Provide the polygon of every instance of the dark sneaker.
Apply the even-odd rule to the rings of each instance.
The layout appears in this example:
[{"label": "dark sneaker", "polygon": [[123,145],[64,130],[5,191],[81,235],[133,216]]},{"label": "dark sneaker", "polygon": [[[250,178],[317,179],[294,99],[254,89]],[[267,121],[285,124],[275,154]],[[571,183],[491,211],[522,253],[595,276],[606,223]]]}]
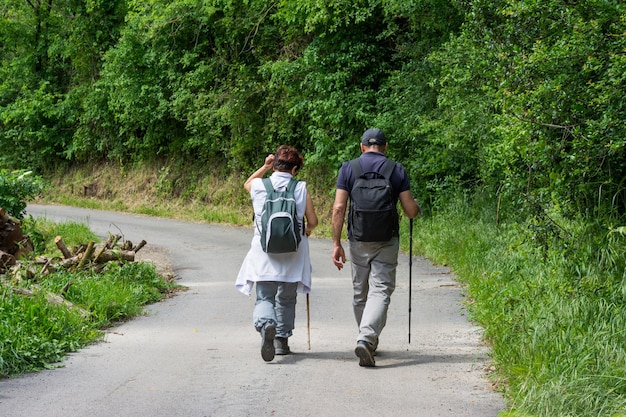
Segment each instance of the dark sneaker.
[{"label": "dark sneaker", "polygon": [[273,360],[275,355],[274,341],[276,330],[275,324],[267,324],[262,328],[261,333],[262,338],[261,355],[264,361],[268,362]]},{"label": "dark sneaker", "polygon": [[288,339],[286,338],[280,337],[276,337],[274,340],[275,354],[278,355],[286,355],[291,353],[290,349],[288,345]]},{"label": "dark sneaker", "polygon": [[357,342],[357,345],[355,349],[355,353],[359,360],[359,366],[366,367],[375,367],[375,361],[373,353],[371,346],[368,342],[362,340]]}]

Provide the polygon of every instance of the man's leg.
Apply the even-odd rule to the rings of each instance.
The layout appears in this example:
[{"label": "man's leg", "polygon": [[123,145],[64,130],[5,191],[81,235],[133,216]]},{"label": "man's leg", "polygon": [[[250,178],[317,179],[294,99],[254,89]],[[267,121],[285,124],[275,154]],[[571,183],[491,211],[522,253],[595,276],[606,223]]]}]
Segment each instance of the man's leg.
[{"label": "man's leg", "polygon": [[353,288],[353,311],[357,326],[360,326],[363,313],[367,300],[369,289],[370,262],[369,253],[366,251],[362,242],[355,241],[351,241],[349,246],[351,269]]},{"label": "man's leg", "polygon": [[[361,253],[358,268],[364,269],[364,264],[369,266],[369,277],[367,286],[368,290],[365,303],[361,312],[358,340],[368,341],[373,347],[377,346],[379,336],[386,324],[387,313],[391,295],[395,291],[396,272],[399,243],[399,239],[395,238],[386,243],[374,242],[357,242]],[[351,251],[353,256],[355,251]]]}]

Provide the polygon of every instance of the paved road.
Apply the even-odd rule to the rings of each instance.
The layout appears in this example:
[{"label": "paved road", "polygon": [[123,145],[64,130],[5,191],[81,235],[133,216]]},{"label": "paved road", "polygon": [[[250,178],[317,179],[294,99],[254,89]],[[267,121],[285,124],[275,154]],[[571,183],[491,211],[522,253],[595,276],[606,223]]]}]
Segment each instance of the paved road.
[{"label": "paved road", "polygon": [[72,354],[59,368],[0,381],[0,417],[83,417],[310,416],[349,416],[494,417],[505,406],[501,396],[491,391],[483,370],[488,353],[480,341],[480,330],[467,322],[462,306],[462,292],[447,269],[434,266],[425,259],[413,258],[412,344],[408,344],[408,256],[400,256],[397,288],[391,303],[388,324],[382,336],[376,368],[360,368],[353,352],[356,330],[351,311],[351,288],[348,267],[340,272],[331,264],[331,241],[312,238],[313,291],[310,296],[311,348],[307,349],[305,297],[299,296],[295,333],[290,342],[294,354],[266,363],[260,358],[260,338],[252,327],[253,300],[235,291],[233,282],[250,243],[251,229],[188,223],[123,214],[53,206],[28,206],[28,213],[58,221],[72,220],[86,222],[97,234],[120,233],[135,243],[145,238],[149,245],[168,251],[175,271],[189,291],[148,307],[146,315],[108,330],[104,341]]}]

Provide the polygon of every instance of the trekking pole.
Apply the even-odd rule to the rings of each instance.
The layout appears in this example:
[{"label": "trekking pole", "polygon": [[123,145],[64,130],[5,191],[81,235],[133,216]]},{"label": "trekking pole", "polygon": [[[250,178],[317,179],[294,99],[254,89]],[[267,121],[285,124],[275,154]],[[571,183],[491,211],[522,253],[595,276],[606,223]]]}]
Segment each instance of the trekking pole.
[{"label": "trekking pole", "polygon": [[308,350],[311,350],[310,337],[310,310],[309,297],[309,293],[307,293],[306,296],[306,300],[307,320],[307,338]]},{"label": "trekking pole", "polygon": [[409,228],[410,232],[409,253],[409,304],[408,311],[409,315],[408,320],[408,343],[411,344],[411,315],[412,307],[411,309],[412,304],[411,299],[412,301],[412,256],[413,234],[413,218],[411,218]]}]

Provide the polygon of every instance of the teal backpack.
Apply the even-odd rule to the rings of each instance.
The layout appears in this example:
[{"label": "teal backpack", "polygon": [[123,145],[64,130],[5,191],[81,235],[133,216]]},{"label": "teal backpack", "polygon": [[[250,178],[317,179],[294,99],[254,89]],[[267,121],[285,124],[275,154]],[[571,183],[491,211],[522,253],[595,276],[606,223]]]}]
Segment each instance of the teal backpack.
[{"label": "teal backpack", "polygon": [[294,191],[298,181],[292,178],[284,191],[275,190],[269,178],[264,178],[263,182],[267,192],[267,196],[263,208],[261,216],[261,245],[264,252],[274,254],[296,252],[301,241],[301,233],[296,213],[296,203]]}]

